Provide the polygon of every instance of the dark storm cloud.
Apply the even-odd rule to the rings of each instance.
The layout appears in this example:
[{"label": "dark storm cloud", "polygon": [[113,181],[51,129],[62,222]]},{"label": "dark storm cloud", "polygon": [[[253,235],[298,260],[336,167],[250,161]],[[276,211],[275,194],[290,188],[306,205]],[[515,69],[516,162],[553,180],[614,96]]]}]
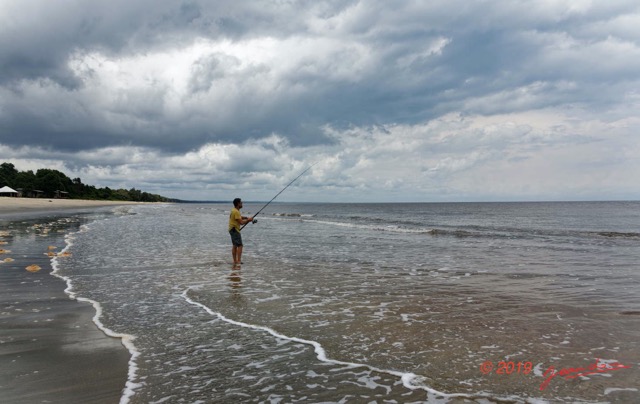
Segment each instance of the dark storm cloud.
[{"label": "dark storm cloud", "polygon": [[[613,34],[608,27],[620,17],[639,13],[635,1],[589,5],[579,2],[526,3],[449,1],[392,3],[347,1],[265,2],[120,0],[105,2],[65,1],[8,1],[0,9],[0,143],[16,146],[29,145],[72,151],[127,144],[155,148],[168,153],[183,153],[211,142],[237,143],[278,133],[296,146],[334,142],[324,134],[326,127],[341,128],[395,124],[418,124],[455,110],[467,114],[496,114],[579,103],[587,109],[601,109],[624,103],[625,88],[638,83],[639,62],[626,59],[638,53],[633,27]],[[181,59],[180,49],[190,49],[198,40],[208,45],[228,42],[228,49],[205,49],[193,59],[186,78],[164,76],[157,68],[145,66],[145,56],[171,52]],[[175,68],[181,60],[159,59],[167,71]],[[277,43],[268,50],[261,40]],[[86,67],[98,55],[104,59]],[[272,54],[261,59],[261,52]]]},{"label": "dark storm cloud", "polygon": [[[288,36],[304,28],[304,21],[295,18],[302,10],[316,4],[312,1],[268,6],[260,3],[228,1],[192,1],[140,0],[133,2],[126,0],[118,0],[91,2],[75,0],[45,1],[9,1],[0,8],[3,25],[0,29],[0,82],[5,83],[16,80],[47,77],[63,83],[73,77],[67,66],[67,59],[77,49],[98,49],[116,53],[144,52],[155,48],[190,42],[196,36],[218,39],[225,38],[236,39],[261,35]],[[349,1],[323,2],[321,7],[337,13],[350,3]],[[336,8],[331,3],[340,4]]]}]

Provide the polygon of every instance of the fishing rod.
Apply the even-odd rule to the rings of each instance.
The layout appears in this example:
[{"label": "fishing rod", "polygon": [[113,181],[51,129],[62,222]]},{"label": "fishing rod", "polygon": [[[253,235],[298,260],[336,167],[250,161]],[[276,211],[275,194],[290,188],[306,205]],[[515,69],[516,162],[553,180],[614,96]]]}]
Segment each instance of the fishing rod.
[{"label": "fishing rod", "polygon": [[[308,171],[314,166],[318,163],[316,162],[310,166],[301,173],[288,184],[279,192],[268,202],[254,215],[253,216],[253,223],[256,223],[255,217],[272,202],[283,192],[298,179]],[[240,227],[240,231],[241,230],[250,222],[246,223]]]}]

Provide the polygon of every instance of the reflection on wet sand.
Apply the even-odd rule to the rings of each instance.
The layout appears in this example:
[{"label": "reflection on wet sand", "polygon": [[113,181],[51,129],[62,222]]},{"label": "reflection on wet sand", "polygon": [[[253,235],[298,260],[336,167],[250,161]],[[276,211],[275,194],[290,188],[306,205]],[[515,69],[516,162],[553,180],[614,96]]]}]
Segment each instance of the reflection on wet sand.
[{"label": "reflection on wet sand", "polygon": [[228,278],[230,282],[229,284],[232,289],[234,290],[242,288],[242,281],[241,274],[240,270],[235,269],[229,274]]},{"label": "reflection on wet sand", "polygon": [[228,276],[229,283],[231,294],[231,298],[232,302],[237,303],[244,303],[244,298],[241,293],[242,288],[242,284],[241,271],[235,267]]}]

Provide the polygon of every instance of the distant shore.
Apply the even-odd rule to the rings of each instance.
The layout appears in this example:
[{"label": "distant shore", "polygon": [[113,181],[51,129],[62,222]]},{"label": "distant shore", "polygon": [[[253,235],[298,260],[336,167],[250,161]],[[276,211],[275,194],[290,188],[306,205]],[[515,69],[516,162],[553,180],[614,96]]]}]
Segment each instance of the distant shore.
[{"label": "distant shore", "polygon": [[68,199],[28,198],[4,197],[0,197],[0,215],[16,215],[46,213],[50,212],[89,209],[99,207],[138,204],[143,204],[147,202],[117,201],[95,200]]}]

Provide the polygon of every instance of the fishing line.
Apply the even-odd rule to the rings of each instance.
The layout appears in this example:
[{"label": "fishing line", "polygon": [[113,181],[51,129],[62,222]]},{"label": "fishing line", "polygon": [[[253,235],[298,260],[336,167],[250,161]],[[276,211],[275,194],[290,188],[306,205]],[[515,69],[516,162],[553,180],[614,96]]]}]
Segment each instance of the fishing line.
[{"label": "fishing line", "polygon": [[[254,224],[256,222],[255,217],[272,202],[283,192],[298,179],[319,162],[316,162],[307,168],[289,183],[268,202],[254,215],[253,214],[254,222],[253,220]],[[240,231],[241,230],[250,222],[246,223],[240,227]]]}]

